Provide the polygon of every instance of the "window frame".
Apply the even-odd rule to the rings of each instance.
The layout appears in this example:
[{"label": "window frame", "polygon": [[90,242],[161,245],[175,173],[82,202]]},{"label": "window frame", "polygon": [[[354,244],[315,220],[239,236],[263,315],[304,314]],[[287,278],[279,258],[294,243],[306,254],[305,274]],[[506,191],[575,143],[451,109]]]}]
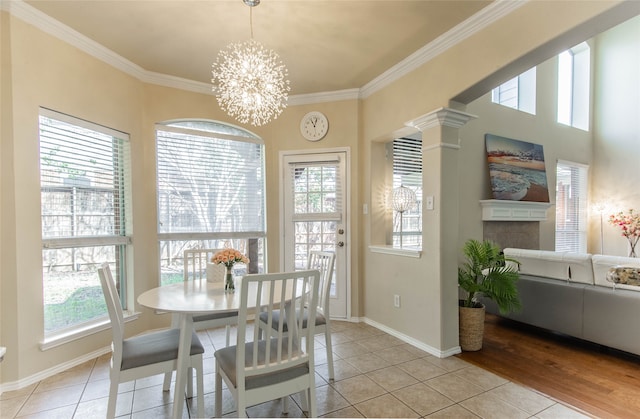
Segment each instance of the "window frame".
[{"label": "window frame", "polygon": [[[422,180],[423,173],[422,160],[422,142],[421,133],[418,133],[419,139],[411,136],[397,138],[389,143],[389,152],[392,162],[392,189],[402,186],[409,187],[416,195],[415,205],[400,216],[398,212],[393,211],[391,229],[391,247],[398,249],[409,249],[422,250],[422,203],[423,199]],[[406,238],[414,238],[418,244],[405,244]],[[402,219],[402,238],[403,244],[400,248],[400,219]],[[419,227],[414,229],[406,228],[413,224]],[[409,175],[409,179],[402,175]],[[410,145],[411,141],[417,144]],[[419,163],[415,160],[419,158]]]},{"label": "window frame", "polygon": [[[235,125],[213,120],[201,119],[180,119],[157,123],[155,127],[156,185],[157,191],[156,202],[158,213],[158,234],[159,250],[158,261],[161,274],[159,280],[161,285],[177,281],[177,278],[168,278],[171,268],[164,269],[164,258],[169,263],[181,263],[183,251],[175,253],[164,255],[164,249],[174,245],[182,250],[194,248],[212,248],[233,247],[248,255],[251,262],[249,266],[239,265],[234,267],[234,271],[238,274],[261,272],[266,272],[266,218],[266,151],[264,142],[262,138],[251,132]],[[161,213],[160,175],[159,150],[159,131],[204,138],[209,138],[213,140],[234,141],[254,144],[260,146],[260,168],[261,190],[259,203],[262,216],[262,229],[238,231],[177,231],[169,232],[161,230],[161,221],[166,216]],[[202,129],[203,126],[211,129]],[[213,154],[210,158],[214,160]],[[178,270],[178,266],[173,270]],[[180,279],[182,274],[180,270]]]},{"label": "window frame", "polygon": [[[50,136],[56,126],[46,123],[46,119],[66,124],[79,129],[92,131],[98,135],[85,139],[97,141],[88,143],[90,147],[97,148],[101,136],[110,137],[112,142],[111,157],[117,160],[112,172],[103,172],[115,179],[113,188],[106,188],[96,185],[86,187],[78,184],[64,184],[57,185],[45,184],[46,180],[53,181],[64,179],[60,171],[58,176],[44,173],[42,164],[40,170],[41,226],[45,217],[50,216],[50,209],[44,209],[46,204],[42,194],[54,190],[67,191],[76,197],[78,188],[86,189],[87,195],[90,199],[98,188],[106,192],[112,191],[114,206],[113,214],[102,214],[103,218],[112,216],[113,234],[100,234],[96,235],[82,234],[76,235],[57,232],[47,236],[42,225],[41,230],[43,265],[42,271],[43,289],[48,275],[45,270],[50,270],[50,266],[45,265],[45,252],[66,249],[74,253],[79,249],[101,248],[113,246],[113,251],[106,250],[106,253],[115,255],[116,259],[110,262],[115,264],[114,274],[117,282],[121,301],[127,317],[137,317],[128,310],[127,256],[132,244],[130,142],[130,136],[126,133],[72,116],[41,107],[39,111],[39,161],[43,161],[43,150],[57,142],[51,138],[43,139],[42,135],[46,131]],[[90,334],[108,327],[109,319],[106,307],[103,315],[62,327],[48,330],[43,326],[44,338],[40,349],[45,350]],[[97,261],[85,272],[90,273],[96,270],[101,261]],[[45,298],[47,292],[43,290],[43,308],[47,305]],[[97,155],[91,154],[86,156],[98,159]],[[72,208],[71,217],[75,216]],[[93,180],[98,179],[95,173]],[[54,162],[60,164],[61,159]],[[79,204],[69,202],[75,206]]]},{"label": "window frame", "polygon": [[590,131],[591,84],[591,49],[589,44],[585,41],[557,55],[558,62],[557,108],[556,122],[569,126],[585,131]]},{"label": "window frame", "polygon": [[[492,89],[491,96],[491,102],[500,105],[527,113],[532,115],[536,115],[536,103],[537,67],[533,67],[519,75]],[[515,95],[510,95],[505,94],[510,90],[515,90]]]}]

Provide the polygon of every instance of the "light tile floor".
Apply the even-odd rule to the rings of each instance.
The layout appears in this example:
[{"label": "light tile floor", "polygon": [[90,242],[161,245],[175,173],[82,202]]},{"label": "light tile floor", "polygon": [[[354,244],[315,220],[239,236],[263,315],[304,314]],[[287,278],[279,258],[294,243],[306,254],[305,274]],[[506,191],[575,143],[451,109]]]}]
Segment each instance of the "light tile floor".
[{"label": "light tile floor", "polygon": [[[482,418],[583,418],[588,417],[537,392],[529,390],[454,357],[443,359],[435,357],[369,325],[335,321],[331,327],[334,346],[335,382],[329,382],[323,335],[316,336],[316,375],[318,415],[323,417]],[[108,395],[108,368],[110,355],[105,355],[23,389],[3,393],[0,397],[0,418],[101,418],[105,417]],[[120,385],[117,407],[117,417],[134,418],[167,418],[171,416],[173,390],[164,394],[162,390],[162,375]],[[206,350],[204,362],[205,382],[205,411],[207,418],[214,415],[214,349],[224,346],[225,339],[224,328],[198,332]],[[281,403],[274,401],[252,407],[247,410],[248,417],[282,417]],[[233,399],[227,390],[223,392],[223,413],[230,417],[236,415]],[[289,414],[285,417],[306,417],[300,408],[300,399],[295,395],[289,406]],[[196,411],[195,401],[186,401],[185,418]]]}]

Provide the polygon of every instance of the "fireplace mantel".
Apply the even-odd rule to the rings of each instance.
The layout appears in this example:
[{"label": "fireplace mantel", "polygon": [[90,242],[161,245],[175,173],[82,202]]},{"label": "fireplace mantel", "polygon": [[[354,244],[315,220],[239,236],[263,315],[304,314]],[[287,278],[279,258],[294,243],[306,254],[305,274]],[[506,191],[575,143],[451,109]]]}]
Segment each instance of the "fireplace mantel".
[{"label": "fireplace mantel", "polygon": [[547,220],[547,209],[553,204],[540,202],[520,201],[498,200],[481,200],[480,204],[482,208],[482,221],[543,221]]}]

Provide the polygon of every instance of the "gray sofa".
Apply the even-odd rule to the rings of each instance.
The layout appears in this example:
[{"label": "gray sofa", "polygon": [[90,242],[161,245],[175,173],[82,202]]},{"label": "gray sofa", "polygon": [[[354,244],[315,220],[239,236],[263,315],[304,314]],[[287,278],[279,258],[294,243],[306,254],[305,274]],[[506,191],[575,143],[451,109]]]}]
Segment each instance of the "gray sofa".
[{"label": "gray sofa", "polygon": [[[520,278],[518,288],[523,310],[503,316],[513,320],[561,333],[602,345],[635,354],[640,356],[640,287],[636,286],[617,284],[607,281],[606,276],[611,268],[620,266],[640,268],[640,259],[608,256],[507,248],[504,252],[506,256],[519,261]],[[501,315],[494,302],[484,301],[489,313]]]}]

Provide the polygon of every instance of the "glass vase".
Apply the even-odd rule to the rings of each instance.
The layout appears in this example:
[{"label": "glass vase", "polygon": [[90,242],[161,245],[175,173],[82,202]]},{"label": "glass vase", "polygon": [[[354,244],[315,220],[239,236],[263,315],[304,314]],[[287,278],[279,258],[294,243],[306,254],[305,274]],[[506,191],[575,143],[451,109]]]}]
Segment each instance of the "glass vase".
[{"label": "glass vase", "polygon": [[233,292],[235,290],[235,286],[233,278],[232,269],[232,267],[227,267],[225,279],[225,291]]},{"label": "glass vase", "polygon": [[633,257],[633,258],[637,257],[635,249],[637,242],[637,240],[629,240],[630,248],[629,253],[629,257]]}]

